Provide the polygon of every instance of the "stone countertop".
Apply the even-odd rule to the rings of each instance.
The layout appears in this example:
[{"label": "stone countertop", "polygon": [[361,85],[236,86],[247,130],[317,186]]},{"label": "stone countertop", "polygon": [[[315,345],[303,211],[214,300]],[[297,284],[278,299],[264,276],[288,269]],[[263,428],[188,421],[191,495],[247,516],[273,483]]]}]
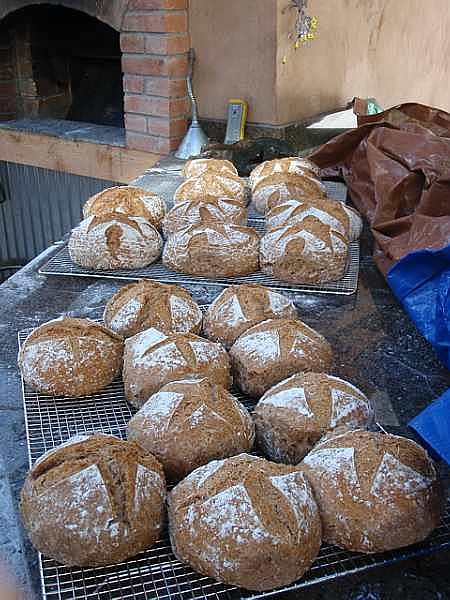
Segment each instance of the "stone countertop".
[{"label": "stone countertop", "polygon": [[[358,293],[350,297],[306,294],[292,294],[301,318],[328,338],[334,349],[336,361],[335,374],[353,382],[369,396],[376,407],[377,421],[390,426],[405,426],[407,422],[450,386],[450,375],[437,359],[428,343],[421,336],[394,297],[373,262],[370,254],[372,239],[366,230],[361,241],[361,266]],[[16,363],[18,330],[33,327],[61,315],[99,318],[106,300],[125,283],[113,280],[64,277],[47,277],[39,274],[38,269],[57,248],[49,249],[0,286],[1,311],[0,330],[2,341],[0,348],[0,435],[4,467],[0,467],[0,490],[6,490],[0,497],[0,550],[22,583],[31,588],[39,598],[40,588],[36,554],[24,537],[16,514],[18,497],[28,466],[28,461],[20,379]],[[308,599],[336,598],[370,600],[408,598],[435,599],[450,598],[449,551],[438,555],[408,561],[394,566],[316,586],[301,591],[301,597]],[[177,164],[170,164],[166,168],[148,172],[137,181],[142,185],[162,192],[167,198],[178,181]],[[189,289],[200,303],[209,303],[221,289],[196,285]],[[6,484],[9,479],[11,486],[9,495]],[[25,598],[32,598],[31,590]]]}]

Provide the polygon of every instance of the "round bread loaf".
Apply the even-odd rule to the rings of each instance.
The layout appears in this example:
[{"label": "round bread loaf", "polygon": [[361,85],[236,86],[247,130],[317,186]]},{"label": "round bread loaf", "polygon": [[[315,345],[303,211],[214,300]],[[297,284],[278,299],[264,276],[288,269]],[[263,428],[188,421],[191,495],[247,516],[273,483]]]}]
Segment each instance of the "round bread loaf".
[{"label": "round bread loaf", "polygon": [[252,192],[252,197],[256,210],[262,213],[289,200],[295,199],[300,200],[307,200],[319,197],[327,198],[326,188],[320,181],[311,175],[306,174],[300,175],[283,173],[274,175],[265,178],[255,185]]},{"label": "round bread loaf", "polygon": [[213,171],[208,171],[199,176],[187,179],[179,186],[174,195],[175,202],[204,198],[208,196],[224,199],[233,199],[247,206],[247,193],[245,183],[237,176],[229,172],[224,173],[220,173]]},{"label": "round bread loaf", "polygon": [[276,319],[265,321],[250,328],[237,339],[230,350],[230,355],[235,381],[242,391],[254,397],[260,397],[275,384],[298,372],[307,371],[329,371],[332,364],[332,351],[330,345],[323,336],[299,320]]},{"label": "round bread loaf", "polygon": [[195,177],[202,175],[207,172],[212,172],[224,174],[228,174],[229,173],[238,177],[238,172],[237,170],[231,161],[221,159],[201,158],[199,159],[191,159],[187,161],[182,171],[182,175],[186,178]]},{"label": "round bread loaf", "polygon": [[226,389],[211,382],[206,378],[195,378],[169,383],[147,401],[127,425],[127,438],[134,440],[151,453],[161,462],[167,477],[171,480],[180,480],[196,468],[209,462],[214,459],[226,458],[252,449],[255,435],[253,422],[247,410]]},{"label": "round bread loaf", "polygon": [[292,583],[298,579],[308,570],[318,553],[321,543],[321,526],[319,512],[310,487],[299,468],[271,463],[261,458],[242,453],[235,457],[213,462],[197,469],[175,487],[169,495],[168,509],[170,538],[175,555],[200,573],[226,583],[253,590],[267,590]]},{"label": "round bread loaf", "polygon": [[206,196],[194,199],[176,203],[166,216],[163,222],[163,232],[166,237],[190,226],[210,222],[220,222],[239,225],[247,225],[248,210],[240,202],[230,199],[226,200],[211,196]]},{"label": "round bread loaf", "polygon": [[67,317],[50,321],[35,329],[26,339],[19,353],[18,362],[24,381],[38,392],[45,394],[78,397],[95,393],[107,386],[119,374],[122,365],[123,345],[121,337],[93,321]]},{"label": "round bread loaf", "polygon": [[132,216],[142,217],[148,221],[156,228],[160,231],[162,220],[166,212],[166,205],[163,199],[153,192],[134,186],[119,186],[106,189],[88,199],[83,208],[83,214],[84,218],[91,216],[98,216],[113,212],[117,212]]},{"label": "round bread loaf", "polygon": [[181,272],[205,277],[220,278],[249,274],[259,270],[259,250],[260,238],[257,232],[252,228],[216,222],[209,222],[204,224],[191,226],[169,237],[165,245],[163,253],[163,264],[170,269]]},{"label": "round bread loaf", "polygon": [[433,463],[424,449],[411,440],[397,436],[358,430],[328,436],[309,453],[301,464],[313,488],[322,518],[324,540],[347,550],[367,553],[388,551],[422,541],[439,525],[442,503],[442,493]]},{"label": "round bread loaf", "polygon": [[348,261],[349,239],[323,223],[317,218],[313,216],[307,216],[302,222],[271,230],[262,237],[260,247],[260,265],[263,272],[280,280],[295,283],[320,283],[338,280],[344,276]]},{"label": "round bread loaf", "polygon": [[258,284],[243,284],[228,287],[218,296],[210,306],[204,316],[204,332],[209,339],[222,343],[226,348],[230,348],[237,338],[251,327],[263,321],[276,318],[293,319],[297,318],[297,312],[293,303],[283,295]]},{"label": "round bread loaf", "polygon": [[202,326],[202,311],[187,290],[179,286],[166,284],[151,280],[142,280],[122,287],[107,303],[104,313],[104,322],[113,331],[124,337],[130,337],[149,328],[153,327],[167,334],[175,332],[188,333],[200,333]]},{"label": "round bread loaf", "polygon": [[122,213],[106,213],[102,215],[89,217],[83,221],[71,233],[68,246],[70,256],[73,262],[89,269],[128,269],[144,267],[154,262],[160,257],[163,244],[160,234],[147,220],[139,217],[130,217]]},{"label": "round bread loaf", "polygon": [[373,422],[373,410],[367,397],[353,385],[341,379],[322,373],[298,373],[271,388],[261,399],[257,405],[253,414],[256,427],[258,445],[268,458],[275,461],[290,464],[298,464],[326,432],[341,426],[354,428],[365,427]]},{"label": "round bread loaf", "polygon": [[226,388],[231,387],[230,365],[227,353],[220,344],[216,344],[192,334],[175,334],[165,335],[153,327],[126,340],[125,345],[123,373],[125,396],[130,403],[139,408],[148,400],[151,395],[158,391],[167,383],[194,376],[208,377],[211,382]]},{"label": "round bread loaf", "polygon": [[163,470],[157,460],[150,454],[143,451],[136,443],[123,441],[109,435],[94,434],[89,436],[76,436],[45,454],[37,461],[27,476],[21,495],[21,508],[24,525],[34,546],[46,556],[66,565],[83,567],[108,565],[121,562],[151,547],[157,540],[164,525],[166,488]]},{"label": "round bread loaf", "polygon": [[266,216],[266,231],[270,231],[279,227],[284,227],[290,225],[294,225],[303,221],[307,216],[313,216],[326,225],[330,226],[330,228],[353,241],[359,238],[362,228],[362,221],[358,214],[341,202],[329,199],[321,198],[317,198],[306,201],[290,200],[267,211]]},{"label": "round bread loaf", "polygon": [[249,177],[249,183],[252,189],[261,181],[266,177],[282,173],[285,174],[292,174],[297,175],[308,174],[316,177],[320,177],[320,168],[308,159],[294,156],[295,157],[290,157],[266,161],[254,168]]}]

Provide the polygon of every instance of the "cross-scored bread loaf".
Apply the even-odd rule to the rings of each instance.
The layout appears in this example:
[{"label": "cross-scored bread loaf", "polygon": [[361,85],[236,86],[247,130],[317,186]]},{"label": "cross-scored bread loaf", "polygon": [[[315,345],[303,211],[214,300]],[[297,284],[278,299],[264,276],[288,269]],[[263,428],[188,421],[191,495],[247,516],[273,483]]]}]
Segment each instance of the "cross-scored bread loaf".
[{"label": "cross-scored bread loaf", "polygon": [[254,425],[249,413],[226,389],[213,383],[205,377],[172,382],[164,386],[146,402],[128,424],[127,437],[137,442],[156,457],[162,464],[167,477],[171,480],[179,480],[198,467],[216,459],[224,458],[251,450],[254,442]]},{"label": "cross-scored bread loaf", "polygon": [[262,237],[260,247],[260,265],[263,272],[282,281],[294,283],[321,283],[338,280],[344,276],[348,264],[349,239],[322,222],[314,216],[308,216],[303,220],[295,224],[279,227],[268,232]]},{"label": "cross-scored bread loaf", "polygon": [[238,337],[252,326],[269,319],[281,318],[296,319],[297,313],[294,304],[287,298],[281,294],[258,284],[243,284],[228,287],[219,295],[209,307],[204,317],[204,332],[209,339],[220,342],[227,348],[231,347]]},{"label": "cross-scored bread loaf", "polygon": [[175,487],[169,495],[169,530],[173,551],[178,558],[202,574],[230,584],[253,590],[266,590],[289,584],[298,579],[308,570],[320,549],[321,541],[321,523],[316,503],[307,480],[298,468],[271,463],[259,457],[242,454],[235,457],[220,461],[214,461],[196,470]]},{"label": "cross-scored bread loaf", "polygon": [[179,186],[174,195],[174,199],[176,203],[182,201],[203,198],[206,196],[212,196],[223,199],[233,199],[247,206],[247,192],[245,184],[243,180],[230,172],[226,172],[206,171],[200,176],[188,178]]},{"label": "cross-scored bread loaf", "polygon": [[306,456],[301,464],[313,488],[322,518],[324,541],[348,550],[369,553],[391,550],[419,542],[426,538],[439,524],[442,505],[442,493],[433,463],[424,449],[411,440],[397,436],[358,430],[327,436]]},{"label": "cross-scored bread loaf", "polygon": [[121,562],[149,548],[156,542],[164,525],[166,488],[163,471],[158,461],[149,453],[143,451],[138,444],[120,440],[112,436],[101,434],[93,434],[88,436],[76,436],[42,456],[28,474],[21,495],[21,509],[24,525],[34,546],[45,555],[66,565],[87,566],[102,566]]},{"label": "cross-scored bread loaf", "polygon": [[209,341],[192,334],[174,334],[166,335],[156,329],[151,328],[126,340],[124,354],[123,377],[125,389],[125,396],[130,403],[139,408],[156,392],[169,382],[196,376],[208,377],[211,382],[226,388],[230,388],[231,382],[229,358],[227,353],[221,345]]},{"label": "cross-scored bread loaf", "polygon": [[216,221],[231,224],[242,225],[246,225],[248,213],[247,208],[243,206],[241,202],[231,199],[223,199],[212,196],[205,196],[176,203],[173,207],[167,214],[163,222],[163,234],[167,237],[187,227],[204,223]]},{"label": "cross-scored bread loaf", "polygon": [[76,397],[92,394],[107,386],[119,374],[122,365],[123,345],[122,338],[108,329],[91,320],[65,317],[48,322],[34,330],[26,339],[19,353],[18,363],[25,382],[40,393]]},{"label": "cross-scored bread loaf", "polygon": [[202,175],[207,172],[213,172],[221,174],[230,174],[238,176],[238,172],[237,170],[231,161],[222,159],[201,158],[199,159],[191,159],[187,161],[182,171],[182,175],[186,178],[195,177]]},{"label": "cross-scored bread loaf", "polygon": [[290,464],[297,464],[328,431],[344,425],[351,428],[364,428],[373,422],[373,410],[368,399],[358,388],[343,380],[324,373],[311,373],[298,373],[272,387],[260,400],[253,413],[256,427],[258,445],[268,458],[275,461]]},{"label": "cross-scored bread loaf", "polygon": [[104,312],[104,322],[112,330],[124,337],[130,337],[140,332],[152,327],[168,334],[173,332],[190,333],[200,333],[202,326],[202,311],[187,290],[180,286],[166,284],[146,279],[123,286],[108,302]]},{"label": "cross-scored bread loaf", "polygon": [[169,269],[189,274],[214,278],[219,278],[243,275],[258,271],[259,267],[259,250],[260,238],[257,232],[251,228],[217,222],[209,222],[192,226],[169,237],[165,245],[163,253],[163,264]]},{"label": "cross-scored bread loaf", "polygon": [[71,259],[77,264],[89,269],[128,269],[144,267],[156,261],[161,254],[163,244],[161,236],[151,223],[140,217],[131,217],[119,212],[112,212],[96,216],[91,216],[82,221],[72,232],[69,241],[68,247]]},{"label": "cross-scored bread loaf", "polygon": [[299,320],[277,319],[265,321],[250,328],[239,337],[230,349],[230,355],[235,381],[242,391],[254,397],[260,397],[275,384],[298,372],[307,371],[329,371],[332,365],[332,351],[330,345],[322,335]]},{"label": "cross-scored bread loaf", "polygon": [[320,169],[312,162],[308,159],[294,156],[285,158],[269,160],[262,163],[253,169],[249,177],[249,183],[252,189],[261,181],[266,177],[278,174],[293,174],[298,175],[307,174],[318,178],[320,175]]},{"label": "cross-scored bread loaf", "polygon": [[83,208],[83,214],[84,218],[91,216],[97,216],[112,212],[117,212],[132,216],[142,217],[151,223],[156,229],[160,230],[162,221],[166,212],[166,204],[164,200],[155,193],[135,186],[118,186],[103,190],[88,199]]},{"label": "cross-scored bread loaf", "polygon": [[326,188],[320,181],[311,175],[305,174],[296,174],[282,173],[266,177],[254,186],[252,193],[252,200],[257,211],[263,213],[291,199],[304,200],[313,199],[317,197],[327,198]]}]

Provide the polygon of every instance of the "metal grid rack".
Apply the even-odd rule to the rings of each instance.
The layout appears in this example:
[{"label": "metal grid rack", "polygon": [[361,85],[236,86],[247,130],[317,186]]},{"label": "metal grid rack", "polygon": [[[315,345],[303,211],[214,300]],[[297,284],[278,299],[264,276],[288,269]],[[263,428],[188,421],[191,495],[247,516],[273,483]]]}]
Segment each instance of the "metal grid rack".
[{"label": "metal grid rack", "polygon": [[[434,552],[450,547],[450,501],[448,501],[441,524],[425,542],[400,550],[372,555],[365,555],[345,551],[333,546],[323,545],[312,567],[301,580],[283,588],[266,592],[256,593],[225,585],[197,573],[177,560],[173,554],[166,534],[151,549],[124,563],[102,568],[75,568],[63,566],[51,559],[39,555],[43,596],[47,600],[108,600],[125,599],[144,600],[150,598],[173,600],[238,600],[242,599],[257,600],[297,590],[322,582]],[[135,411],[125,400],[122,381],[117,380],[104,390],[94,395],[80,399],[45,396],[38,394],[22,382],[27,437],[30,465],[34,463],[44,452],[65,441],[74,434],[98,431],[124,437],[126,425]],[[254,401],[241,395],[235,394],[250,410],[254,405]],[[19,332],[19,345],[21,345],[31,330]]]},{"label": "metal grid rack", "polygon": [[[91,270],[78,266],[71,261],[66,244],[57,252],[39,269],[39,273],[47,275],[88,277],[130,280],[138,280],[148,278],[168,283],[183,284],[201,284],[225,286],[246,283],[258,283],[280,291],[291,291],[328,294],[350,295],[356,292],[358,282],[360,249],[359,242],[352,242],[349,247],[349,259],[344,277],[340,280],[318,284],[292,284],[278,280],[263,273],[259,272],[243,276],[214,279],[174,272],[166,268],[161,261],[140,269],[100,270]],[[346,201],[346,186],[338,182],[325,182],[329,196],[337,200]],[[248,225],[255,228],[260,233],[264,233],[264,219],[251,209]]]}]

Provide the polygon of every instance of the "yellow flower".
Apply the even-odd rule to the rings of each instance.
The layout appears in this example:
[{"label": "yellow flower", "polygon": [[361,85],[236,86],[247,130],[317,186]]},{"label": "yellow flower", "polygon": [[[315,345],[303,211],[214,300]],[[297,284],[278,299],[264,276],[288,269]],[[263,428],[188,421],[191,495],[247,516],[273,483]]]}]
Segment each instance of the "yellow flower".
[{"label": "yellow flower", "polygon": [[295,47],[296,51],[300,46],[300,44],[299,40],[297,40],[294,47]]},{"label": "yellow flower", "polygon": [[282,64],[286,64],[287,62],[287,56],[283,56],[282,60]]}]

